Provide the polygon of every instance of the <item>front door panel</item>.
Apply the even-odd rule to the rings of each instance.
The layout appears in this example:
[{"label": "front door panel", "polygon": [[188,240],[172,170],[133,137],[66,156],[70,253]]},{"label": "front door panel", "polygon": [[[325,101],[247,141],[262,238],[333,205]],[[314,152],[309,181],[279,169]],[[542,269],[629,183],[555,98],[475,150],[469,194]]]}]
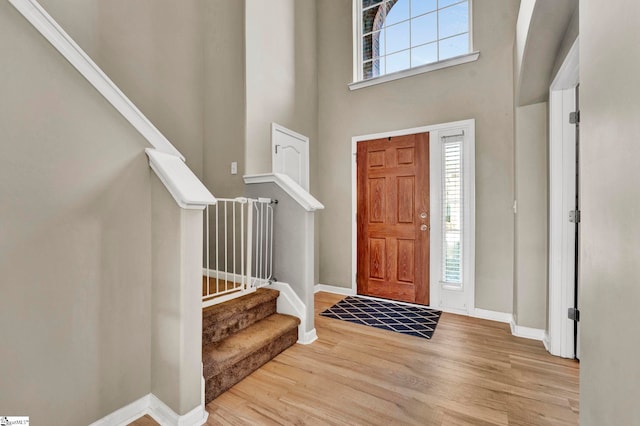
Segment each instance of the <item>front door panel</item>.
[{"label": "front door panel", "polygon": [[419,134],[359,142],[357,146],[358,234],[358,266],[357,281],[359,294],[374,296],[429,305],[429,172],[428,167],[429,133]]}]

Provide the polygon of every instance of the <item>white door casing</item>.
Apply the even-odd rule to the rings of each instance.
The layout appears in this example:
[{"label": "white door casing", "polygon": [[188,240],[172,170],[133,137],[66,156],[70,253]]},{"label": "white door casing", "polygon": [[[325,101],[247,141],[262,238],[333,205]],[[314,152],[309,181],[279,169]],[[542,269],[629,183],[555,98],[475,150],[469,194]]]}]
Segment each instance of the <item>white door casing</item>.
[{"label": "white door casing", "polygon": [[289,176],[304,189],[309,192],[309,138],[277,124],[272,122],[272,169],[273,173],[281,173]]}]

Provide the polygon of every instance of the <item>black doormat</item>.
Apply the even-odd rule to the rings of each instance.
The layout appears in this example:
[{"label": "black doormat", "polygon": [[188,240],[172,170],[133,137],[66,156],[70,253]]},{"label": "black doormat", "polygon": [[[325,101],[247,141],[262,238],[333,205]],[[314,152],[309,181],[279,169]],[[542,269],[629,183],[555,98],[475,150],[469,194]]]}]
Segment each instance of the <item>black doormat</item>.
[{"label": "black doormat", "polygon": [[408,305],[359,297],[349,296],[323,312],[319,315],[327,317],[401,333],[428,339],[432,337],[442,312],[417,305]]}]

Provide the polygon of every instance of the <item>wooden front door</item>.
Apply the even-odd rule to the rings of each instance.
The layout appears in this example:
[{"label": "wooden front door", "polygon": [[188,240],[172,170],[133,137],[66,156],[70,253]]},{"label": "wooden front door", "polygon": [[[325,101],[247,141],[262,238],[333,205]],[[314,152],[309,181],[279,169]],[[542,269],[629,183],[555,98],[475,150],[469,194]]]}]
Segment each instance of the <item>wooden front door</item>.
[{"label": "wooden front door", "polygon": [[418,134],[358,142],[357,147],[357,280],[358,294],[366,295],[422,304],[429,304],[429,157],[429,133]]}]

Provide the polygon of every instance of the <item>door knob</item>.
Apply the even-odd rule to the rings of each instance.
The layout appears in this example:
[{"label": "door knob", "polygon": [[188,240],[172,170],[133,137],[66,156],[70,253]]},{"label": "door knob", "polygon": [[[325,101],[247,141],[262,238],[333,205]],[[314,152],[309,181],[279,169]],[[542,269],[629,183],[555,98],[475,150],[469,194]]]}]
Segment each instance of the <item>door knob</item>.
[{"label": "door knob", "polygon": [[426,212],[422,212],[420,215],[421,220],[422,219],[426,219],[427,218],[427,214]]},{"label": "door knob", "polygon": [[422,224],[420,228],[420,230],[424,232],[425,231],[429,228],[428,227],[426,224]]}]

